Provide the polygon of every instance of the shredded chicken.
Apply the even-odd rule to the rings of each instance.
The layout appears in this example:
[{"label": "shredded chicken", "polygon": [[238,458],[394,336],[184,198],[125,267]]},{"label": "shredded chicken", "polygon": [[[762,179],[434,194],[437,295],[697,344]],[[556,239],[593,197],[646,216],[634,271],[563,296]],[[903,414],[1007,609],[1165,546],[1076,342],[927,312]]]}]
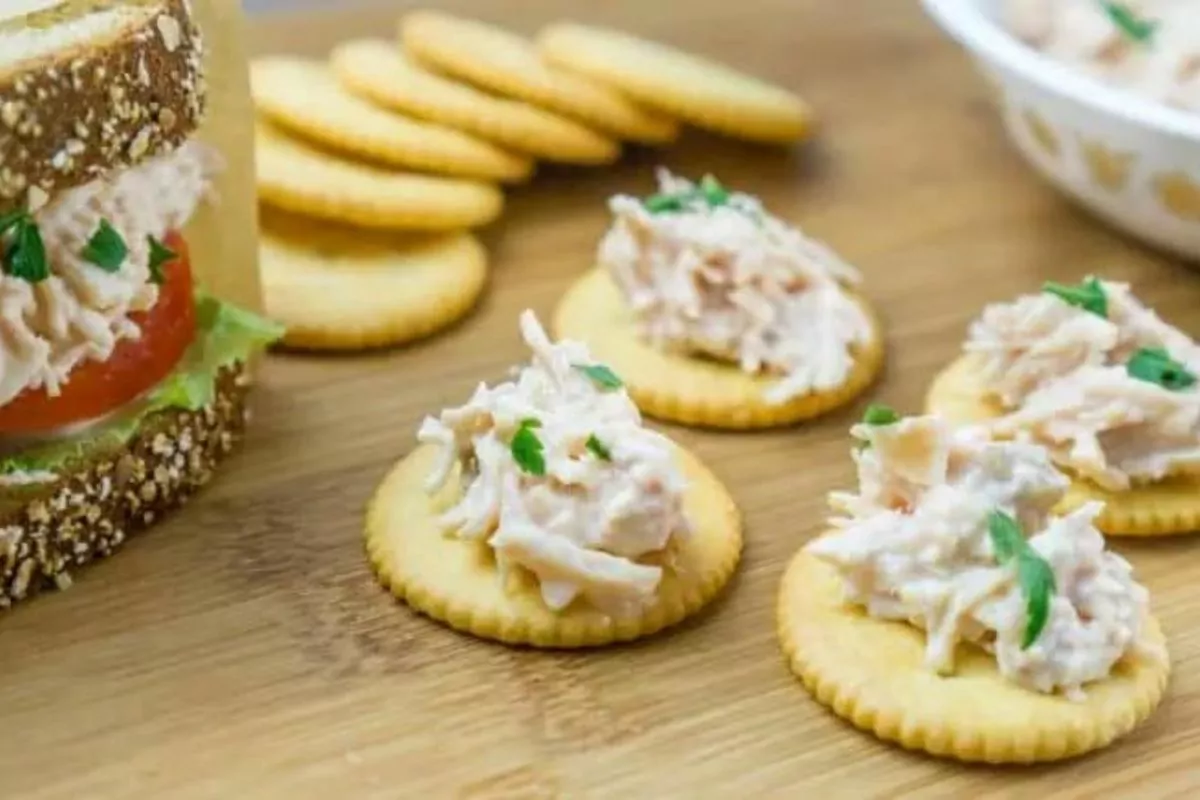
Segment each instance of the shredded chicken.
[{"label": "shredded chicken", "polygon": [[[61,194],[33,214],[44,242],[50,277],[35,284],[13,275],[0,274],[0,406],[27,389],[45,388],[51,396],[57,395],[75,367],[88,360],[105,361],[121,340],[138,338],[140,330],[129,314],[149,310],[157,300],[158,287],[149,280],[149,235],[161,239],[167,232],[184,226],[208,191],[218,164],[216,153],[194,141],[136,167]],[[120,234],[129,251],[124,263],[112,273],[86,261],[81,254],[103,219]]]},{"label": "shredded chicken", "polygon": [[1173,390],[1129,376],[1125,364],[1142,348],[1160,348],[1195,373],[1200,374],[1200,349],[1189,337],[1168,324],[1134,298],[1127,285],[1101,281],[1108,307],[1106,316],[1099,316],[1045,292],[988,307],[972,326],[964,349],[977,357],[981,384],[988,395],[1005,409],[1005,416],[994,422],[994,431],[1006,436],[1027,435],[1050,449],[1056,463],[1107,488],[1124,489],[1134,481],[1157,480],[1200,463],[1200,393],[1197,389]]},{"label": "shredded chicken", "polygon": [[1135,37],[1118,25],[1103,3],[1092,0],[1005,0],[1002,11],[1005,23],[1016,36],[1049,56],[1103,81],[1184,110],[1200,111],[1200,5],[1194,0],[1127,0],[1109,5],[1122,7],[1133,12],[1135,24],[1142,23],[1153,27],[1144,40]]},{"label": "shredded chicken", "polygon": [[[846,600],[878,618],[908,622],[926,631],[925,664],[941,674],[954,673],[956,644],[970,641],[995,656],[1000,675],[1031,690],[1080,698],[1085,684],[1108,677],[1116,663],[1136,648],[1156,658],[1166,654],[1138,644],[1148,600],[1147,591],[1133,580],[1129,563],[1105,549],[1105,541],[1092,522],[1103,506],[1092,502],[1061,518],[1049,514],[1068,486],[1043,449],[1029,443],[993,441],[982,428],[953,429],[938,417],[907,418],[888,426],[857,425],[851,433],[867,445],[854,453],[860,481],[859,494],[834,493],[830,505],[842,515],[832,520],[835,530],[808,545],[809,552],[836,568],[843,580]],[[1029,608],[1012,563],[998,564],[988,529],[988,517],[996,509],[1016,519],[1028,534],[1027,545],[1051,566],[1055,582],[1046,625],[1029,648],[1023,648]]]},{"label": "shredded chicken", "polygon": [[[618,195],[609,202],[615,221],[600,245],[599,258],[625,296],[643,337],[657,347],[701,354],[736,362],[747,373],[769,372],[782,376],[767,397],[778,404],[810,392],[842,386],[854,365],[855,347],[869,342],[874,334],[869,316],[846,288],[859,282],[859,273],[826,247],[765,212],[756,198],[732,192],[726,203],[713,207],[699,200],[678,211],[651,213],[639,199]],[[675,194],[695,191],[693,183],[660,170],[660,192]]]},{"label": "shredded chicken", "polygon": [[[579,597],[612,616],[635,614],[654,599],[665,567],[671,567],[672,549],[692,531],[682,507],[686,481],[676,462],[673,445],[661,435],[644,427],[638,410],[623,388],[601,386],[580,367],[595,365],[585,345],[571,341],[551,343],[532,312],[526,311],[520,319],[522,336],[534,355],[531,363],[518,371],[513,380],[491,387],[481,384],[467,404],[426,419],[418,432],[419,441],[439,446],[442,456],[426,487],[431,493],[440,489],[460,469],[464,488],[460,501],[439,520],[447,533],[464,539],[486,541],[493,550],[502,574],[517,566],[536,575],[545,604],[561,611]],[[531,474],[518,461],[513,442],[523,425],[543,445],[544,475]]]}]

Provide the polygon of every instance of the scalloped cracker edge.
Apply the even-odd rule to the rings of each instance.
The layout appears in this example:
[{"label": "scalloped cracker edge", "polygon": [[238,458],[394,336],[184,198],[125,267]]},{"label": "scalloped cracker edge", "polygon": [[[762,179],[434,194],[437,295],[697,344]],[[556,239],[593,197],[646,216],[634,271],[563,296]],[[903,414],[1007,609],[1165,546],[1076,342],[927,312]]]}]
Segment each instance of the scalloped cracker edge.
[{"label": "scalloped cracker edge", "polygon": [[[840,580],[833,568],[802,551],[793,558],[782,580],[777,609],[778,636],[789,666],[813,697],[841,718],[887,742],[936,756],[969,762],[1026,763],[1057,761],[1106,747],[1144,722],[1163,700],[1169,678],[1169,662],[1132,657],[1120,662],[1111,677],[1085,686],[1086,699],[1078,702],[1025,689],[999,676],[993,656],[973,646],[959,645],[956,674],[943,678],[924,666],[925,633],[906,623],[872,618],[843,604]],[[1152,645],[1166,646],[1158,621],[1151,617],[1146,620],[1146,636]]]},{"label": "scalloped cracker edge", "polygon": [[685,620],[711,602],[729,582],[740,560],[742,541],[740,514],[723,484],[692,455],[679,448],[680,463],[691,484],[684,507],[697,528],[692,539],[676,555],[681,571],[664,573],[657,601],[639,617],[613,618],[578,601],[559,613],[544,606],[533,575],[516,569],[505,586],[486,543],[453,539],[442,532],[436,516],[450,506],[461,490],[456,476],[436,495],[426,495],[423,486],[438,457],[435,448],[421,445],[393,468],[378,488],[368,508],[365,526],[365,541],[368,558],[381,584],[413,609],[458,631],[502,643],[547,648],[585,648],[646,637]]},{"label": "scalloped cracker edge", "polygon": [[264,303],[269,314],[288,327],[282,346],[295,349],[344,351],[396,345],[423,338],[452,325],[472,310],[486,285],[487,257],[480,243],[469,234],[459,233],[420,237],[389,235],[338,227],[288,215],[264,212],[260,244],[260,256]]},{"label": "scalloped cracker edge", "polygon": [[[1172,536],[1200,531],[1200,474],[1179,474],[1157,482],[1136,485],[1125,491],[1116,492],[1103,489],[1088,481],[1073,476],[1071,487],[1054,512],[1066,513],[1091,500],[1101,500],[1106,506],[1096,520],[1096,527],[1109,536],[1148,537]],[[976,378],[976,360],[969,356],[962,356],[941,372],[932,383],[927,395],[926,409],[959,424],[984,422],[1002,415],[1002,409],[979,391],[980,382]]]},{"label": "scalloped cracker edge", "polygon": [[608,85],[652,109],[718,133],[768,144],[784,144],[805,139],[813,125],[813,112],[800,97],[780,87],[696,55],[605,28],[566,23],[550,25],[538,35],[539,51],[548,63]]},{"label": "scalloped cracker edge", "polygon": [[531,41],[499,27],[437,11],[424,10],[408,14],[401,22],[400,37],[406,53],[420,64],[493,93],[523,101],[569,117],[610,136],[651,145],[668,144],[679,136],[679,126],[676,121],[637,105],[618,92],[584,77],[549,66],[542,59]]},{"label": "scalloped cracker edge", "polygon": [[[777,405],[768,404],[763,395],[780,378],[772,375],[748,375],[733,364],[658,350],[641,339],[618,289],[606,272],[596,267],[577,281],[562,298],[553,316],[556,337],[586,342],[595,358],[611,367],[622,379],[631,396],[644,413],[663,420],[703,427],[742,430],[782,426],[809,419],[847,405],[864,392],[877,377],[884,363],[883,339],[879,322],[871,311],[876,332],[873,342],[857,354],[855,367],[845,384],[836,390],[808,394]],[[859,301],[871,310],[864,298]]]}]

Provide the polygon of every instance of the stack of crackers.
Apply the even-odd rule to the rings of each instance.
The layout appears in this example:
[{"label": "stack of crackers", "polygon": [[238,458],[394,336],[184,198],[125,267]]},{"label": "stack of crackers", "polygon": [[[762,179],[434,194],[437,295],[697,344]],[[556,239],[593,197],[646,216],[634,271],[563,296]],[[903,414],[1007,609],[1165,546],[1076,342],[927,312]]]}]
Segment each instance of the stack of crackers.
[{"label": "stack of crackers", "polygon": [[769,144],[790,144],[808,135],[812,117],[806,104],[792,93],[714,63],[614,31],[563,23],[546,27],[534,42],[492,26],[430,10],[408,14],[400,23],[398,41],[356,40],[336,46],[326,62],[276,55],[255,61],[250,70],[258,117],[256,142],[259,197],[263,206],[262,266],[265,298],[270,314],[289,326],[285,345],[302,348],[348,350],[407,342],[446,327],[469,312],[486,284],[486,253],[470,231],[498,219],[503,209],[502,185],[529,181],[538,161],[584,166],[610,165],[620,157],[623,143],[663,147],[678,138],[681,122],[731,136]]}]

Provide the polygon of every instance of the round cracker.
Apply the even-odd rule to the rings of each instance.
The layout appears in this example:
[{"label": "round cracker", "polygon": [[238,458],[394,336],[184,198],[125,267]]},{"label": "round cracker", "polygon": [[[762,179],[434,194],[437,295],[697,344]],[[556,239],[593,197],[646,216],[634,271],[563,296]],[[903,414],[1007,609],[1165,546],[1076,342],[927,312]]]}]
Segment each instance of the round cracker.
[{"label": "round cracker", "polygon": [[377,233],[342,227],[277,213],[264,213],[259,254],[266,313],[287,326],[284,347],[315,350],[354,350],[405,343],[433,334],[462,318],[473,308],[486,283],[486,255],[481,245],[469,234],[458,233],[419,237]]},{"label": "round cracker", "polygon": [[503,195],[495,186],[478,182],[388,170],[348,161],[313,148],[285,134],[276,128],[259,122],[255,130],[255,153],[258,197],[266,204],[292,212],[367,228],[429,230],[455,230],[487,224],[498,217],[503,207]]},{"label": "round cracker", "polygon": [[513,151],[547,161],[586,165],[608,164],[617,160],[621,151],[618,143],[568,119],[527,104],[494,96],[418,67],[393,43],[376,40],[355,40],[338,45],[331,54],[330,66],[345,88],[379,105],[436,123],[459,129]]},{"label": "round cracker", "polygon": [[[971,645],[959,646],[955,675],[941,677],[924,665],[925,633],[906,622],[880,620],[844,604],[841,580],[833,568],[802,550],[793,558],[782,581],[777,610],[778,635],[790,667],[815,699],[858,728],[909,749],[964,761],[998,763],[1026,763],[1061,760],[1107,746],[1143,722],[1162,701],[1171,671],[1167,660],[1130,656],[1118,664],[1111,677],[1085,686],[1086,698],[1079,702],[1022,688],[999,675],[994,657]],[[1152,617],[1145,621],[1145,642],[1165,652],[1166,642],[1158,622]]]},{"label": "round cracker", "polygon": [[326,66],[319,62],[295,57],[273,56],[255,60],[251,65],[251,79],[254,104],[262,114],[291,132],[345,153],[389,165],[462,177],[509,182],[524,181],[532,174],[533,166],[531,161],[457,130],[412,119],[383,109],[344,90]]},{"label": "round cracker", "polygon": [[680,464],[689,482],[684,509],[696,528],[686,544],[675,554],[677,569],[664,571],[656,601],[637,617],[614,618],[579,601],[556,613],[544,604],[533,575],[518,569],[505,586],[499,575],[488,544],[451,538],[441,530],[436,519],[462,492],[455,475],[435,496],[425,493],[424,482],[434,468],[438,453],[432,446],[420,446],[394,467],[375,493],[367,514],[365,533],[368,556],[381,583],[412,608],[461,632],[509,644],[553,648],[593,647],[645,637],[681,622],[714,600],[732,576],[740,559],[742,540],[740,514],[723,484],[696,458],[679,447]]},{"label": "round cracker", "polygon": [[[780,378],[769,374],[748,375],[735,364],[659,350],[641,338],[620,291],[605,270],[597,268],[584,275],[567,291],[554,313],[555,336],[585,342],[597,360],[610,366],[622,379],[632,398],[645,414],[664,420],[699,426],[739,430],[780,426],[809,419],[850,403],[870,385],[881,370],[884,359],[883,339],[876,319],[876,339],[856,354],[856,364],[846,383],[836,390],[810,393],[779,404],[770,404],[764,395]],[[870,311],[866,299],[859,300]]]},{"label": "round cracker", "polygon": [[564,23],[549,26],[538,36],[538,47],[545,62],[615,88],[643,105],[700,127],[731,136],[766,143],[787,143],[803,139],[810,133],[813,115],[807,103],[792,92],[716,63],[667,46],[603,28]]},{"label": "round cracker", "polygon": [[[1071,487],[1055,511],[1063,515],[1090,501],[1104,502],[1104,509],[1095,521],[1096,527],[1109,536],[1152,537],[1186,534],[1200,531],[1200,474],[1193,469],[1183,469],[1163,480],[1139,484],[1122,491],[1106,490],[1083,478],[1071,475]],[[936,377],[927,394],[926,409],[958,424],[981,423],[1005,415],[999,403],[985,395],[976,357],[965,355],[953,362]]]},{"label": "round cracker", "polygon": [[401,39],[407,53],[423,65],[492,92],[527,102],[570,117],[617,138],[648,144],[665,144],[677,139],[679,128],[673,120],[642,108],[620,94],[590,80],[546,65],[531,42],[500,28],[434,11],[422,11],[407,15],[401,23]]}]

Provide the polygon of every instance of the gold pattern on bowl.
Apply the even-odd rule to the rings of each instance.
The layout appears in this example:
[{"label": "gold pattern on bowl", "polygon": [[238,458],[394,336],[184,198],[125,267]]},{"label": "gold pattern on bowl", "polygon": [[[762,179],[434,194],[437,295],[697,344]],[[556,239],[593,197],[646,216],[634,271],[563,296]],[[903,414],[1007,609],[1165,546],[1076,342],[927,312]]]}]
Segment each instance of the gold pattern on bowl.
[{"label": "gold pattern on bowl", "polygon": [[1082,152],[1092,180],[1099,186],[1112,192],[1118,192],[1124,189],[1128,181],[1130,173],[1136,159],[1135,154],[1113,150],[1099,142],[1091,142],[1081,139]]},{"label": "gold pattern on bowl", "polygon": [[1159,200],[1170,214],[1182,220],[1190,222],[1200,222],[1200,187],[1186,174],[1181,171],[1161,174],[1154,179],[1153,187]]},{"label": "gold pattern on bowl", "polygon": [[1039,113],[1031,109],[1027,109],[1024,113],[1025,120],[1034,140],[1043,151],[1048,155],[1055,157],[1059,155],[1061,148],[1057,134]]}]

